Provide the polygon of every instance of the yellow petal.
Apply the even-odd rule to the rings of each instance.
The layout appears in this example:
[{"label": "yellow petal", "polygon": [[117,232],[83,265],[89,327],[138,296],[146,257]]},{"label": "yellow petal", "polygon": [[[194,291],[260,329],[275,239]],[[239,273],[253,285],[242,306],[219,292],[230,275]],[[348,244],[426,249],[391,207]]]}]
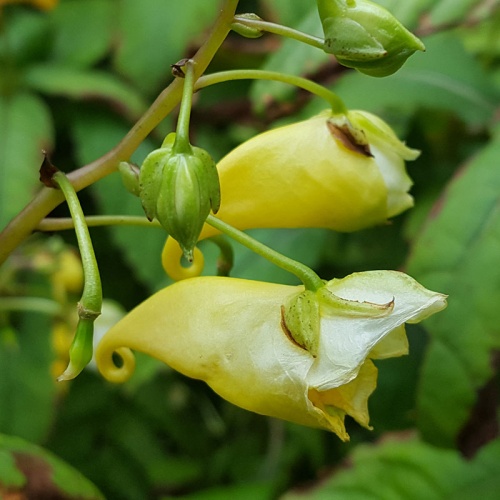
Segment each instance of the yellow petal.
[{"label": "yellow petal", "polygon": [[368,400],[370,396],[376,388],[377,377],[378,371],[372,361],[368,360],[361,365],[357,378],[342,386],[324,391],[319,391],[315,389],[310,389],[308,395],[310,400],[315,407],[322,412],[322,416],[326,421],[329,428],[339,436],[342,440],[347,441],[349,437],[345,429],[344,421],[345,415],[349,415],[365,428],[372,429],[369,425]]},{"label": "yellow petal", "polygon": [[[380,119],[367,113],[352,111],[345,117],[335,117],[341,120],[347,118],[353,122],[359,135],[366,136],[372,156],[347,147],[345,142],[332,132],[332,112],[326,111],[307,120],[274,129],[258,135],[240,145],[220,161],[218,165],[221,193],[221,205],[216,217],[242,230],[253,228],[289,228],[306,227],[325,228],[347,232],[357,230],[385,222],[389,218],[412,206],[413,200],[408,191],[412,183],[405,170],[404,159],[414,159],[419,153],[406,147],[395,135],[391,128]],[[169,275],[180,279],[194,276],[180,266],[181,252],[177,243],[170,238],[166,242],[162,257],[163,266]],[[205,224],[199,240],[218,234],[215,229]]]},{"label": "yellow petal", "polygon": [[[416,318],[426,311],[437,311],[445,306],[444,296],[427,290],[404,274],[390,271],[376,271],[355,274],[341,280],[333,280],[326,285],[331,291],[344,299],[380,303],[394,302],[394,309],[387,315],[363,315],[329,314],[320,318],[320,338],[317,358],[290,339],[282,325],[281,307],[304,288],[231,278],[213,277],[194,278],[176,283],[155,294],[135,309],[106,333],[97,348],[95,356],[97,366],[104,376],[115,382],[123,381],[132,373],[134,361],[128,348],[144,352],[161,360],[187,376],[205,381],[220,395],[232,403],[254,412],[314,427],[322,427],[337,433],[344,440],[348,438],[343,423],[346,413],[368,428],[367,399],[376,386],[376,371],[368,356],[385,357],[402,354],[405,321]],[[117,368],[112,361],[114,351],[123,357],[123,367]]]}]

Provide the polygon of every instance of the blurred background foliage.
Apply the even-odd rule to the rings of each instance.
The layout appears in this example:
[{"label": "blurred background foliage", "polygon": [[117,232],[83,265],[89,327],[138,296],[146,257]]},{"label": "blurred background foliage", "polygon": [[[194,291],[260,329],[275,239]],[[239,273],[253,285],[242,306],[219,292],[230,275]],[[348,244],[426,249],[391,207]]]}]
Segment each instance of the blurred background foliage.
[{"label": "blurred background foliage", "polygon": [[[338,66],[333,58],[314,48],[270,35],[252,41],[231,34],[209,69],[264,68],[307,76],[338,92],[349,107],[368,110],[384,117],[410,146],[422,150],[421,158],[407,166],[414,181],[415,208],[385,226],[346,235],[320,230],[253,230],[254,235],[272,247],[315,268],[326,279],[368,269],[404,269],[428,287],[450,295],[448,309],[420,326],[409,326],[410,357],[382,361],[378,388],[370,402],[372,433],[349,423],[350,444],[342,444],[334,435],[251,414],[222,401],[201,382],[190,380],[143,356],[134,377],[123,386],[112,386],[90,369],[71,383],[57,384],[73,330],[81,284],[74,234],[34,235],[0,270],[0,496],[23,486],[29,471],[44,477],[59,492],[53,498],[100,498],[100,494],[78,474],[84,474],[108,499],[245,499],[298,498],[379,499],[497,498],[500,487],[500,445],[498,435],[500,304],[500,9],[498,0],[379,0],[409,28],[422,37],[428,51],[413,55],[401,70],[389,78],[375,79]],[[171,79],[170,64],[195,52],[218,12],[218,0],[61,0],[53,10],[41,11],[30,5],[0,1],[0,229],[23,208],[37,190],[41,148],[50,151],[54,163],[67,172],[92,161],[113,148]],[[319,99],[278,83],[259,81],[224,84],[201,91],[196,97],[192,123],[193,142],[220,158],[238,143],[265,129],[313,115],[325,106]],[[169,282],[161,268],[159,256],[165,237],[160,229],[122,228],[91,229],[110,315],[120,315]],[[241,0],[238,12],[249,12],[321,37],[321,28],[314,1]],[[128,195],[115,173],[79,193],[86,214],[142,214],[137,199]],[[294,284],[291,277],[250,252],[235,246],[234,276]],[[140,147],[132,158],[139,163],[172,130],[175,117],[168,117]],[[216,248],[209,242],[203,243],[207,274],[215,274]],[[54,216],[67,216],[64,204],[54,211]]]}]

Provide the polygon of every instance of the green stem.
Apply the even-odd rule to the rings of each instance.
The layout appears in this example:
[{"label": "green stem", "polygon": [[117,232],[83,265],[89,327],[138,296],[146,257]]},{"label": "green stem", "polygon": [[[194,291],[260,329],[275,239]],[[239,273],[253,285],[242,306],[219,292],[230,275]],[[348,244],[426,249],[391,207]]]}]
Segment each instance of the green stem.
[{"label": "green stem", "polygon": [[84,274],[84,287],[81,299],[78,304],[78,313],[79,319],[74,338],[69,350],[69,363],[67,369],[56,379],[59,381],[70,380],[76,377],[92,359],[94,322],[101,313],[102,303],[102,289],[99,271],[88,228],[86,224],[84,215],[75,190],[70,181],[63,172],[57,171],[51,176],[51,181],[58,186],[65,196],[75,227],[75,231],[81,256]]},{"label": "green stem", "polygon": [[[132,226],[153,227],[163,229],[158,221],[148,221],[145,217],[137,216],[106,215],[106,216],[85,216],[85,222],[88,227],[108,226],[112,225],[123,226]],[[45,218],[37,225],[36,230],[44,232],[49,232],[73,229],[75,226],[72,218]]]},{"label": "green stem", "polygon": [[80,205],[76,192],[71,183],[63,172],[58,171],[52,176],[52,180],[62,191],[66,199],[74,223],[75,231],[81,256],[84,274],[84,290],[79,305],[79,316],[88,318],[92,315],[95,319],[101,312],[102,300],[102,290],[100,276],[90,236],[83,212]]},{"label": "green stem", "polygon": [[184,65],[185,69],[184,83],[181,103],[177,125],[175,141],[173,147],[173,153],[178,154],[192,154],[192,148],[190,144],[189,132],[190,126],[190,119],[192,104],[192,98],[194,90],[194,64],[192,60],[187,60]]},{"label": "green stem", "polygon": [[[115,148],[97,160],[67,175],[77,192],[115,171],[120,161],[129,159],[132,154],[153,129],[173,110],[180,101],[182,92],[182,83],[176,78],[158,97],[151,106]],[[43,218],[65,199],[58,190],[43,188],[35,198],[27,205],[23,211],[14,218],[0,234],[0,266],[13,250],[29,236]],[[192,59],[196,62],[195,70],[195,78],[199,77],[206,69],[230,31],[238,0],[225,0],[221,7],[219,16],[205,42]]]},{"label": "green stem", "polygon": [[299,87],[326,100],[330,105],[334,114],[343,114],[347,112],[347,108],[338,95],[319,84],[305,78],[294,75],[265,70],[229,70],[201,76],[196,82],[194,87],[196,91],[214,84],[236,80],[249,79],[258,79],[278,81]]},{"label": "green stem", "polygon": [[233,18],[235,22],[258,30],[268,32],[289,38],[291,38],[301,42],[323,50],[324,48],[324,39],[311,35],[302,32],[286,26],[269,22],[259,19],[252,19],[237,15]]},{"label": "green stem", "polygon": [[301,280],[307,290],[315,291],[324,286],[324,282],[313,270],[301,263],[287,257],[256,240],[247,234],[222,221],[211,215],[206,218],[206,223],[210,225],[279,267],[293,274]]},{"label": "green stem", "polygon": [[217,235],[209,238],[209,242],[210,241],[218,246],[220,253],[216,263],[217,271],[217,276],[229,276],[230,272],[233,267],[234,263],[234,253],[233,248],[230,241],[226,237],[225,235]]}]

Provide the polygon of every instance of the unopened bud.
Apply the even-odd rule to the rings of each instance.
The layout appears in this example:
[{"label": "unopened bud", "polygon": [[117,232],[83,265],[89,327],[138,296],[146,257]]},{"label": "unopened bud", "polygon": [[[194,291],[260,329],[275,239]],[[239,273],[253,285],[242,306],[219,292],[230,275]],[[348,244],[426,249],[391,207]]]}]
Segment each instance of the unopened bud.
[{"label": "unopened bud", "polygon": [[191,153],[173,153],[174,134],[170,134],[160,149],[153,151],[145,160],[140,171],[140,194],[143,207],[147,216],[151,220],[156,218],[171,236],[178,241],[186,258],[192,260],[193,251],[206,219],[211,210],[216,213],[220,205],[220,192],[219,181],[215,162],[205,150],[197,147],[191,147]]},{"label": "unopened bud", "polygon": [[324,50],[334,55],[340,64],[357,70],[371,76],[381,77],[390,75],[399,69],[404,63],[408,57],[418,50],[425,50],[423,43],[403,26],[391,13],[379,5],[368,0],[317,0],[318,8],[323,27],[325,37]]},{"label": "unopened bud", "polygon": [[263,35],[263,31],[261,29],[250,26],[244,22],[247,20],[261,21],[261,18],[255,14],[251,13],[239,14],[241,15],[236,16],[235,21],[231,26],[231,29],[240,35],[249,38],[259,38]]}]

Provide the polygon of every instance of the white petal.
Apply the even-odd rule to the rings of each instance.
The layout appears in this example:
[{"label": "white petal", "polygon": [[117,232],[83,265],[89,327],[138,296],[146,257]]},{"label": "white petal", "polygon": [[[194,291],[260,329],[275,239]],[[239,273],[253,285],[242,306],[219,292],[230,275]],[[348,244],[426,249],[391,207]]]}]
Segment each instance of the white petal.
[{"label": "white petal", "polygon": [[330,316],[321,318],[321,335],[318,356],[307,376],[308,383],[317,389],[326,390],[347,383],[356,376],[361,365],[375,345],[388,334],[406,322],[416,322],[444,308],[446,304],[444,295],[427,290],[410,277],[402,273],[394,271],[373,271],[353,274],[341,280],[333,280],[326,285],[330,291],[343,298],[360,302],[370,302],[378,304],[384,304],[394,299],[394,308],[391,314],[383,317]]}]

